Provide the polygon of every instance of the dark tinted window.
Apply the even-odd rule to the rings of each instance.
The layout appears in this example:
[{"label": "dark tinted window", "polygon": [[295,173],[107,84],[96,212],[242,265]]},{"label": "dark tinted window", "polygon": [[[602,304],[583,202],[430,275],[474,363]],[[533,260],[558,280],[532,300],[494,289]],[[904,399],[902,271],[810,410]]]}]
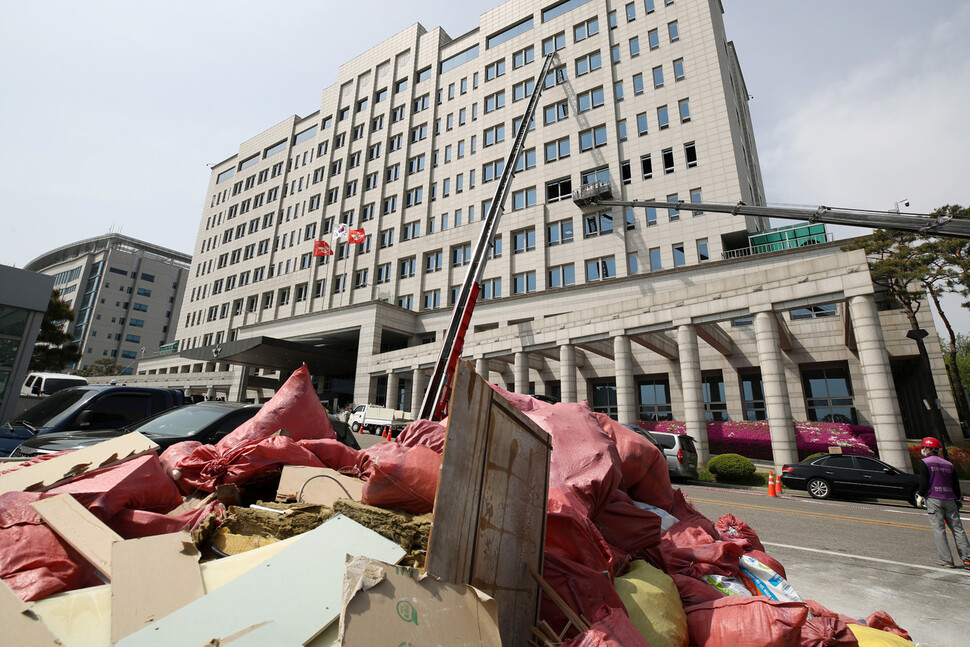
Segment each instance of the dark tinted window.
[{"label": "dark tinted window", "polygon": [[77,403],[92,398],[97,392],[92,390],[70,389],[57,392],[28,410],[16,419],[25,421],[30,425],[36,428],[52,426],[72,412]]},{"label": "dark tinted window", "polygon": [[885,465],[871,458],[857,456],[855,457],[858,468],[867,471],[882,472],[886,467]]},{"label": "dark tinted window", "polygon": [[693,438],[689,436],[684,435],[680,437],[681,445],[686,452],[696,452],[694,444]]},{"label": "dark tinted window", "polygon": [[91,426],[101,428],[120,427],[145,418],[150,412],[151,395],[147,394],[114,394],[102,398],[92,405],[91,410],[92,414]]},{"label": "dark tinted window", "polygon": [[653,435],[659,443],[666,449],[670,449],[674,448],[675,444],[675,438],[671,435],[658,433]]},{"label": "dark tinted window", "polygon": [[844,455],[833,455],[835,456],[830,456],[821,463],[827,467],[833,467],[850,468],[854,467],[852,459],[852,456]]}]

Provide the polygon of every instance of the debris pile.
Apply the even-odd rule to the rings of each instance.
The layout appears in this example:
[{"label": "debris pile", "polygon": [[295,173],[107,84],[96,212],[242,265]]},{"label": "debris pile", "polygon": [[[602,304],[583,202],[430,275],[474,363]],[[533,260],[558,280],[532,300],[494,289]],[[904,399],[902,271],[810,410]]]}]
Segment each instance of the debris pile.
[{"label": "debris pile", "polygon": [[754,529],[730,514],[713,522],[700,514],[670,482],[664,456],[641,436],[581,403],[550,404],[488,385],[463,363],[456,374],[449,420],[415,420],[393,441],[356,452],[339,442],[303,368],[296,372],[256,417],[212,446],[182,442],[157,455],[152,443],[136,433],[89,448],[23,463],[0,475],[0,610],[16,645],[121,645],[224,644],[335,645],[400,644],[720,647],[730,645],[907,645],[910,636],[881,611],[861,623],[801,597],[786,579],[784,566],[767,554]]}]

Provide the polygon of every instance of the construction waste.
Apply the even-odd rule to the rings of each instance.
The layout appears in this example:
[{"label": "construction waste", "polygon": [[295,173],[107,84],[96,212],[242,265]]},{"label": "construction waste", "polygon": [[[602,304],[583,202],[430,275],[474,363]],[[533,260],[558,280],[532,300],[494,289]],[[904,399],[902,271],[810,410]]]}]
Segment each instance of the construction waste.
[{"label": "construction waste", "polygon": [[[663,455],[643,437],[581,403],[551,404],[487,385],[485,397],[455,386],[450,421],[415,420],[394,440],[358,452],[338,442],[305,367],[296,372],[254,418],[215,444],[182,443],[157,454],[151,442],[134,434],[85,449],[14,464],[0,474],[0,612],[4,645],[234,645],[360,645],[383,644],[707,647],[912,645],[909,635],[882,611],[862,622],[800,598],[780,563],[766,552],[755,531],[734,515],[708,520],[671,484]],[[524,516],[528,506],[539,511],[538,522]],[[456,486],[455,475],[468,478],[466,486]]]}]

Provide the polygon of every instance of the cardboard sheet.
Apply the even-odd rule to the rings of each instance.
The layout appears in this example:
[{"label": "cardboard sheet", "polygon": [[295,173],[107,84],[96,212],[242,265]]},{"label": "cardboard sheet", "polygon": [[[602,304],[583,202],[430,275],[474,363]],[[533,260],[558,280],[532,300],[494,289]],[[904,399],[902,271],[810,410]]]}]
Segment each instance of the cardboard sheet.
[{"label": "cardboard sheet", "polygon": [[66,480],[155,451],[160,446],[137,432],[131,433],[65,454],[0,476],[0,494],[13,491],[40,491],[49,489]]},{"label": "cardboard sheet", "polygon": [[360,479],[345,476],[334,469],[288,465],[283,468],[277,492],[277,501],[299,501],[332,507],[333,502],[339,499],[351,499],[360,503],[363,483]]},{"label": "cardboard sheet", "polygon": [[494,600],[468,585],[449,584],[410,568],[400,567],[364,558],[348,558],[345,576],[345,600],[341,615],[341,644],[350,646],[367,645],[446,645],[450,647],[502,647],[498,624],[498,606]]},{"label": "cardboard sheet", "polygon": [[51,529],[55,532],[66,542],[79,552],[101,573],[110,580],[111,576],[112,546],[115,542],[123,541],[121,537],[102,522],[69,494],[65,493],[34,502],[31,506]]},{"label": "cardboard sheet", "polygon": [[188,532],[173,533],[115,542],[112,547],[112,562],[111,639],[116,641],[186,605],[203,596],[205,592],[199,565],[200,554]]},{"label": "cardboard sheet", "polygon": [[223,638],[265,621],[272,621],[291,640],[299,644],[307,643],[327,627],[340,614],[345,556],[349,554],[361,555],[392,563],[401,559],[406,553],[401,547],[347,517],[336,515],[257,567],[211,593],[116,643],[118,647],[168,647],[172,645],[202,645],[214,638]]},{"label": "cardboard sheet", "polygon": [[28,647],[52,647],[62,644],[50,630],[31,610],[31,605],[21,600],[14,591],[0,581],[0,625],[2,633],[2,644]]}]

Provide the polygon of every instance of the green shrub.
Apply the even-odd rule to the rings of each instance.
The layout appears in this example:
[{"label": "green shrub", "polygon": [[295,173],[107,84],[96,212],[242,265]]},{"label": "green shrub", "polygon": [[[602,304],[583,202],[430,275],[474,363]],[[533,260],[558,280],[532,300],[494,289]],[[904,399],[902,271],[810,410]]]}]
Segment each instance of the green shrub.
[{"label": "green shrub", "polygon": [[717,482],[728,483],[748,483],[756,472],[756,467],[750,459],[737,454],[723,454],[714,457],[707,463],[707,468],[714,477]]},{"label": "green shrub", "polygon": [[715,478],[706,467],[698,467],[698,481],[705,482],[715,482]]}]

